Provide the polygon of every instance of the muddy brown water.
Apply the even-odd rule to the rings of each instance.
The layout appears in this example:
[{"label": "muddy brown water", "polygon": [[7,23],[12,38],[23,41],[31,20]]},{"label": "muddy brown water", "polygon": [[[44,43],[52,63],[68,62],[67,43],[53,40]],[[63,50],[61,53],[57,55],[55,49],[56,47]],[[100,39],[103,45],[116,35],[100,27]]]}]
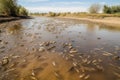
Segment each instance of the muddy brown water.
[{"label": "muddy brown water", "polygon": [[101,25],[103,24],[97,24],[78,20],[66,19],[53,18],[43,17],[35,17],[35,18],[27,20],[22,20],[3,23],[0,24],[0,80],[120,80],[120,27]]}]

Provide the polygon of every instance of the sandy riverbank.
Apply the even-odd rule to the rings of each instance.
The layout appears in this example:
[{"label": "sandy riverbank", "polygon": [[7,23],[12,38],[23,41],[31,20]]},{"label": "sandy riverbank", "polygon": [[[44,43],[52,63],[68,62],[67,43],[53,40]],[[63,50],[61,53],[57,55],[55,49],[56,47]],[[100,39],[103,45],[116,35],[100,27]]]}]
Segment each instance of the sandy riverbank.
[{"label": "sandy riverbank", "polygon": [[90,22],[104,24],[110,26],[116,26],[120,27],[120,18],[116,17],[108,17],[100,19],[96,19],[95,17],[95,19],[89,18],[84,18],[70,17],[58,17],[60,18],[73,19],[75,19],[85,21],[89,21]]}]

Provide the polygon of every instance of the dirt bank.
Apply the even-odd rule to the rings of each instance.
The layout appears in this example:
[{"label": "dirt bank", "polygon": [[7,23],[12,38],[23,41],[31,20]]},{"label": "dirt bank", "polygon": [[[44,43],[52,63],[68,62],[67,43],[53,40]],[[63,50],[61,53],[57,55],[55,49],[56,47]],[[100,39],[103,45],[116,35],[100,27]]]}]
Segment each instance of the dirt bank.
[{"label": "dirt bank", "polygon": [[100,23],[110,26],[119,26],[120,28],[120,18],[116,17],[108,17],[100,19],[96,19],[88,18],[84,18],[70,17],[58,17],[61,18],[74,19],[85,21],[94,22],[94,23],[98,23],[102,24]]},{"label": "dirt bank", "polygon": [[18,17],[0,17],[0,23],[12,21],[23,19],[30,19],[32,17],[26,16],[22,16]]}]

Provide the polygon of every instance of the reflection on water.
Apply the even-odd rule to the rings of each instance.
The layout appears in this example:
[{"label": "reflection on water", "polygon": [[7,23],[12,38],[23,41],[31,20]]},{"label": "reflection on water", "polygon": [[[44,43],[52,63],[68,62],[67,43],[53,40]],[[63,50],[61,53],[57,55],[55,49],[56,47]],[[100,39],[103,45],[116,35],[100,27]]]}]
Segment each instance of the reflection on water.
[{"label": "reflection on water", "polygon": [[120,25],[119,27],[117,26],[118,27],[112,26],[108,26],[102,25],[101,27],[100,25],[100,30],[103,29],[109,30],[112,31],[118,31],[119,33],[120,29]]},{"label": "reflection on water", "polygon": [[77,20],[61,19],[47,18],[43,17],[39,17],[33,19],[15,22],[12,22],[0,24],[1,31],[0,32],[0,80],[119,80],[120,78],[120,33],[119,28],[89,23]]}]

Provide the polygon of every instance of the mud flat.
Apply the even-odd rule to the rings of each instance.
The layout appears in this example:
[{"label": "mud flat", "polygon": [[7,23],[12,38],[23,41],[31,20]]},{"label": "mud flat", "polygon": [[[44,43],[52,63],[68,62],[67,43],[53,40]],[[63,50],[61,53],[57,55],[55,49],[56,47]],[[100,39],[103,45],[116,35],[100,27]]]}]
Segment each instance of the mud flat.
[{"label": "mud flat", "polygon": [[44,17],[36,17],[33,19],[23,20],[19,20],[0,24],[0,80],[119,80],[120,78],[120,39],[119,34],[120,36],[120,30],[119,28],[102,25],[91,23],[87,23],[83,21],[70,19],[59,19]]}]

